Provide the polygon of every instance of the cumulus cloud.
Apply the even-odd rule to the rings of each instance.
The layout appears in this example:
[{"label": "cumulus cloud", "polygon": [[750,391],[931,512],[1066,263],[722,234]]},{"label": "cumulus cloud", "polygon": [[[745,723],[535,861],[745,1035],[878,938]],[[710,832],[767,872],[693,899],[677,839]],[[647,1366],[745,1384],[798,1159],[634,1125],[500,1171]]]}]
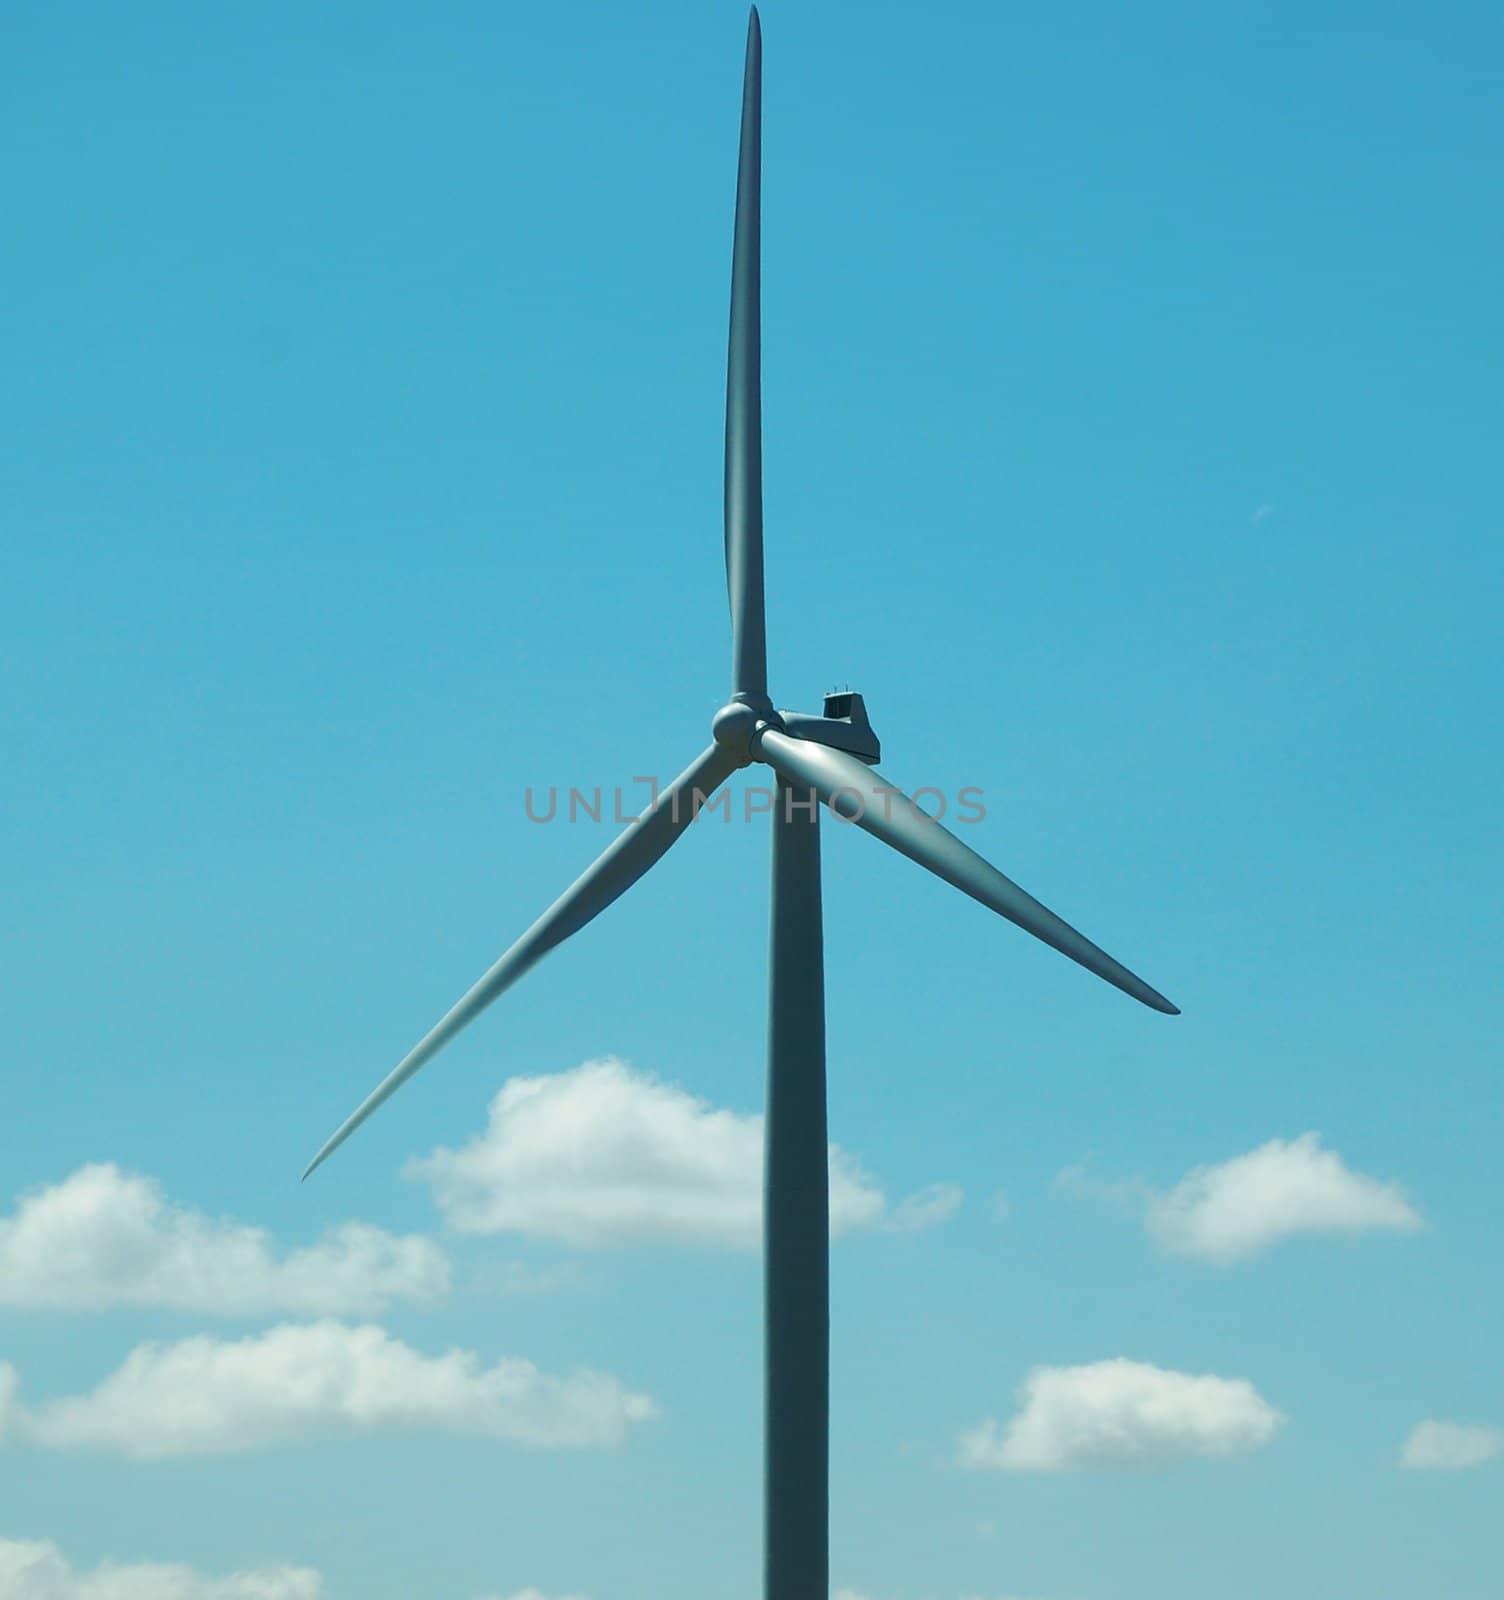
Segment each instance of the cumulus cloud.
[{"label": "cumulus cloud", "polygon": [[1167,1192],[1160,1193],[1138,1179],[1104,1183],[1092,1178],[1083,1162],[1059,1174],[1056,1186],[1100,1198],[1142,1216],[1151,1239],[1163,1250],[1227,1266],[1256,1256],[1282,1240],[1302,1234],[1354,1234],[1371,1231],[1416,1232],[1423,1221],[1398,1185],[1352,1171],[1335,1151],[1322,1148],[1318,1132],[1308,1132],[1293,1140],[1274,1139],[1224,1163],[1195,1167]]},{"label": "cumulus cloud", "polygon": [[1504,1455],[1504,1429],[1439,1420],[1425,1420],[1415,1426],[1404,1445],[1400,1465],[1406,1469],[1453,1471],[1477,1467]]},{"label": "cumulus cloud", "polygon": [[1249,1452],[1269,1442],[1284,1420],[1246,1380],[1181,1373],[1122,1358],[1073,1367],[1040,1367],[1031,1371],[1019,1394],[1020,1409],[1004,1429],[991,1417],[960,1438],[959,1463],[967,1468],[1049,1472],[1081,1468],[1164,1465],[1194,1457],[1225,1457]]},{"label": "cumulus cloud", "polygon": [[[720,1109],[608,1057],[556,1075],[512,1078],[491,1102],[486,1130],[459,1150],[441,1149],[408,1164],[407,1174],[427,1181],[449,1226],[471,1234],[513,1232],[576,1246],[610,1246],[657,1239],[756,1248],[762,1236],[763,1117]],[[833,1235],[880,1223],[889,1214],[884,1193],[851,1155],[829,1146],[830,1220]],[[894,1224],[908,1229],[932,1225],[954,1210],[961,1191],[939,1184],[894,1210]]]},{"label": "cumulus cloud", "polygon": [[428,1357],[374,1326],[327,1322],[284,1326],[233,1342],[202,1336],[167,1344],[139,1345],[118,1369],[87,1394],[56,1399],[33,1410],[11,1403],[11,1438],[52,1450],[89,1451],[148,1459],[230,1453],[312,1439],[390,1432],[437,1431],[476,1435],[545,1448],[597,1448],[618,1445],[632,1425],[657,1415],[650,1398],[627,1391],[616,1378],[590,1370],[554,1378],[523,1359],[505,1359],[486,1369],[474,1352],[457,1350]]},{"label": "cumulus cloud", "polygon": [[84,1166],[61,1182],[23,1195],[12,1215],[0,1219],[0,1305],[20,1309],[96,1310],[122,1305],[226,1315],[275,1313],[367,1315],[394,1301],[428,1303],[441,1299],[450,1285],[447,1259],[435,1243],[417,1236],[395,1236],[372,1226],[352,1222],[328,1231],[317,1243],[279,1257],[265,1229],[215,1218],[169,1203],[156,1181],[102,1162]]},{"label": "cumulus cloud", "polygon": [[262,1566],[219,1577],[208,1576],[180,1564],[106,1562],[85,1572],[76,1571],[53,1542],[0,1539],[0,1600],[321,1600],[325,1593],[320,1573],[310,1568],[287,1566]]}]

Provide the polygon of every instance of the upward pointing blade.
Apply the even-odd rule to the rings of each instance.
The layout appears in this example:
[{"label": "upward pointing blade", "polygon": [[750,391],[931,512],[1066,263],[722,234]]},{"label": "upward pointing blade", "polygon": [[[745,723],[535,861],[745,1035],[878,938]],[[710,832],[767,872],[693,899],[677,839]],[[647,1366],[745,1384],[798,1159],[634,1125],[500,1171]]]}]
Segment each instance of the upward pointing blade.
[{"label": "upward pointing blade", "polygon": [[760,350],[761,34],[756,7],[750,15],[745,68],[735,222],[728,362],[725,455],[725,556],[733,635],[733,693],[765,698],[767,688],[764,607],[761,444]]},{"label": "upward pointing blade", "polygon": [[791,784],[813,790],[835,810],[1010,921],[1147,1006],[1166,1014],[1178,1014],[1178,1008],[969,848],[870,767],[845,752],[767,729],[760,734],[756,745],[761,757]]},{"label": "upward pointing blade", "polygon": [[303,1175],[305,1179],[397,1090],[477,1016],[549,952],[603,911],[663,856],[693,820],[699,804],[708,798],[738,765],[737,757],[718,743],[707,750],[625,830],[567,891],[539,918],[390,1073],[322,1147]]}]

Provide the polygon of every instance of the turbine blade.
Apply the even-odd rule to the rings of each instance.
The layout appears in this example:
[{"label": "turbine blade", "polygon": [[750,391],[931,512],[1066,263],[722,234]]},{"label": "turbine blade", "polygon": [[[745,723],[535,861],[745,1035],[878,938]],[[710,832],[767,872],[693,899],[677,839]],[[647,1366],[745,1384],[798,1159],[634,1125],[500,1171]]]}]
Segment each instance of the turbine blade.
[{"label": "turbine blade", "polygon": [[734,239],[728,364],[725,451],[725,557],[733,636],[733,692],[766,697],[766,672],[763,566],[760,362],[761,33],[755,6],[749,19],[741,125]]},{"label": "turbine blade", "polygon": [[552,906],[523,934],[407,1055],[327,1141],[304,1172],[305,1179],[411,1077],[487,1007],[555,947],[580,930],[649,870],[671,847],[691,822],[700,807],[739,764],[736,756],[720,745],[712,745],[622,833]]},{"label": "turbine blade", "polygon": [[811,789],[835,810],[994,911],[1147,1006],[1167,1014],[1178,1014],[1178,1008],[970,849],[870,767],[845,752],[768,729],[756,741],[757,751],[788,783]]}]

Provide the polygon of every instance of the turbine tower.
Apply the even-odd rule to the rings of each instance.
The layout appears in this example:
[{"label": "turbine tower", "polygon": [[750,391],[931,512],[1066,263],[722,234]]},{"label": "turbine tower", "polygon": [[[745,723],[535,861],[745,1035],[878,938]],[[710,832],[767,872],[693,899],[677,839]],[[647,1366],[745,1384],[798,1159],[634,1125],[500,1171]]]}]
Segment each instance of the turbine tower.
[{"label": "turbine tower", "polygon": [[725,440],[725,558],[732,627],[732,694],[711,721],[712,742],[488,970],[328,1139],[304,1173],[305,1179],[401,1086],[527,971],[622,895],[668,851],[723,782],[756,761],[773,769],[771,936],[765,1172],[765,1600],[828,1600],[828,1204],[823,961],[818,812],[821,803],[1135,999],[1164,1014],[1178,1014],[1175,1006],[962,843],[875,771],[880,748],[859,693],[827,694],[821,714],[777,710],[768,695],[765,646],[761,472],[760,304],[761,30],[755,6],[750,15],[745,65],[734,235]]}]

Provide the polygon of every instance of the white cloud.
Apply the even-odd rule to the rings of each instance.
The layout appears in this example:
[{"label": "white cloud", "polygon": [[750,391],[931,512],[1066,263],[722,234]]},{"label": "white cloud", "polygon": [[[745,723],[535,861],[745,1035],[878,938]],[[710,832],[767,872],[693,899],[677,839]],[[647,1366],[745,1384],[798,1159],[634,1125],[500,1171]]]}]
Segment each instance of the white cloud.
[{"label": "white cloud", "polygon": [[[831,1600],[870,1600],[869,1596],[862,1592],[847,1588],[833,1590]],[[1023,1596],[1009,1595],[985,1596],[968,1592],[959,1596],[959,1600],[1026,1600]]]},{"label": "white cloud", "polygon": [[1302,1234],[1354,1234],[1370,1231],[1416,1232],[1422,1221],[1398,1185],[1352,1171],[1335,1151],[1322,1148],[1318,1132],[1308,1132],[1293,1140],[1274,1139],[1224,1163],[1195,1167],[1168,1192],[1158,1193],[1140,1180],[1103,1183],[1090,1177],[1083,1162],[1057,1176],[1057,1186],[1098,1197],[1142,1215],[1149,1235],[1162,1250],[1226,1265],[1249,1259],[1285,1239]]},{"label": "white cloud", "polygon": [[0,1220],[0,1305],[21,1309],[93,1310],[116,1306],[139,1306],[224,1315],[250,1315],[273,1312],[315,1315],[373,1313],[394,1300],[431,1303],[447,1293],[449,1266],[437,1244],[417,1236],[398,1236],[355,1222],[332,1229],[313,1245],[278,1258],[266,1230],[196,1212],[167,1202],[157,1181],[103,1163],[84,1166],[60,1183],[23,1195],[12,1215]]},{"label": "white cloud", "polygon": [[1462,1470],[1479,1466],[1504,1455],[1504,1428],[1427,1419],[1418,1424],[1409,1435],[1402,1452],[1401,1467],[1414,1470]]},{"label": "white cloud", "polygon": [[1004,1430],[991,1418],[961,1437],[958,1462],[966,1468],[1045,1472],[1094,1467],[1163,1465],[1194,1457],[1222,1457],[1249,1452],[1269,1442],[1284,1420],[1247,1381],[1185,1374],[1122,1358],[1073,1367],[1039,1367],[1030,1373],[1020,1393],[1021,1408]]},{"label": "white cloud", "polygon": [[221,1577],[209,1577],[181,1564],[106,1562],[86,1572],[75,1571],[54,1543],[43,1541],[0,1540],[0,1600],[321,1600],[325,1592],[320,1574],[314,1569],[281,1565],[257,1567]]},{"label": "white cloud", "polygon": [[588,1600],[588,1597],[577,1595],[563,1595],[551,1596],[534,1587],[528,1587],[504,1596],[498,1595],[481,1597],[481,1600]]},{"label": "white cloud", "polygon": [[19,1384],[18,1375],[14,1367],[7,1362],[0,1362],[0,1444],[7,1442],[12,1435],[19,1415],[19,1404],[17,1398]]},{"label": "white cloud", "polygon": [[[408,1164],[407,1173],[428,1182],[448,1224],[463,1233],[515,1232],[576,1246],[610,1246],[650,1240],[709,1243],[756,1249],[762,1235],[763,1117],[714,1108],[688,1093],[606,1057],[556,1075],[512,1078],[491,1102],[486,1130],[459,1150],[441,1149]],[[856,1159],[832,1144],[829,1151],[831,1233],[882,1223],[887,1213],[886,1197]],[[950,1214],[961,1195],[952,1185],[939,1185],[911,1198],[892,1213],[895,1227],[929,1226]]]},{"label": "white cloud", "polygon": [[959,1207],[963,1198],[963,1190],[954,1183],[941,1182],[934,1184],[907,1197],[894,1208],[885,1225],[889,1231],[901,1234],[913,1234],[938,1225],[949,1219]]},{"label": "white cloud", "polygon": [[[833,1590],[831,1600],[870,1600],[869,1596],[862,1592],[847,1588]],[[989,1597],[970,1592],[959,1596],[959,1600],[1025,1600],[1025,1597],[1013,1595],[997,1595]]]},{"label": "white cloud", "polygon": [[506,1359],[487,1369],[473,1352],[455,1350],[427,1357],[375,1327],[326,1322],[285,1326],[233,1342],[200,1336],[170,1344],[142,1344],[91,1393],[52,1401],[30,1411],[13,1404],[11,1437],[46,1449],[91,1451],[147,1459],[239,1452],[308,1439],[423,1430],[478,1435],[542,1447],[598,1448],[619,1444],[631,1425],[657,1415],[651,1399],[628,1391],[612,1376],[584,1370],[564,1378],[545,1375],[525,1359]]},{"label": "white cloud", "polygon": [[579,1286],[582,1280],[578,1266],[572,1262],[559,1262],[540,1267],[521,1261],[483,1262],[473,1268],[466,1278],[469,1286],[481,1292],[507,1298],[529,1298],[553,1293]]},{"label": "white cloud", "polygon": [[1092,1157],[1089,1155],[1059,1171],[1052,1181],[1052,1189],[1079,1197],[1103,1202],[1123,1212],[1136,1213],[1147,1210],[1156,1193],[1140,1178],[1105,1180],[1097,1177],[1092,1169]]}]

